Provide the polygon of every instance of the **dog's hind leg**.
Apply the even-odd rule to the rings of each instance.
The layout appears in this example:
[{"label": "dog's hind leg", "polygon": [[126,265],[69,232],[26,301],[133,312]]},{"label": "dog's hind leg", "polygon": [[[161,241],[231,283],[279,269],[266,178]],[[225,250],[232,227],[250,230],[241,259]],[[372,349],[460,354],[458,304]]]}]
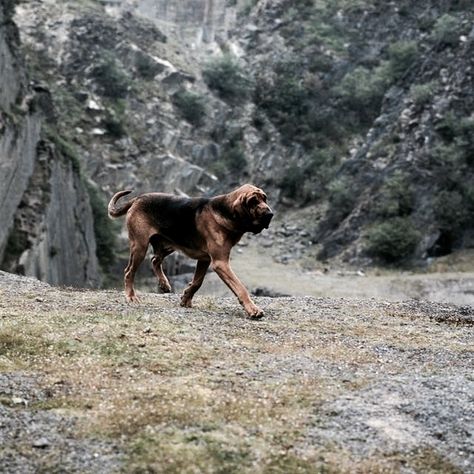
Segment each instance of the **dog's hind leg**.
[{"label": "dog's hind leg", "polygon": [[143,261],[145,257],[148,245],[140,242],[136,240],[130,242],[130,256],[128,264],[125,270],[124,275],[125,293],[127,301],[132,302],[139,302],[139,299],[136,294],[134,288],[134,280],[136,272],[139,266]]},{"label": "dog's hind leg", "polygon": [[198,260],[193,278],[193,279],[185,289],[181,298],[181,306],[188,307],[188,308],[192,307],[192,299],[195,293],[198,291],[202,284],[205,276],[210,264],[210,260]]},{"label": "dog's hind leg", "polygon": [[160,289],[165,293],[171,292],[171,286],[167,277],[164,272],[162,267],[162,263],[165,257],[173,253],[174,249],[166,246],[159,237],[158,235],[154,235],[150,240],[154,251],[154,255],[151,260],[154,273],[158,280]]}]

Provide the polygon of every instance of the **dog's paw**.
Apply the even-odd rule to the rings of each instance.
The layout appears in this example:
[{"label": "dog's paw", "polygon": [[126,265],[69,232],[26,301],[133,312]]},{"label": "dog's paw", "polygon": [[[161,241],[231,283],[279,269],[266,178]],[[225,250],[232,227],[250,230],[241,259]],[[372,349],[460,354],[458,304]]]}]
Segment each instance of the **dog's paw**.
[{"label": "dog's paw", "polygon": [[252,319],[260,319],[264,316],[264,312],[261,308],[257,307],[256,307],[249,311],[248,314],[249,318]]},{"label": "dog's paw", "polygon": [[185,299],[187,298],[182,297],[180,303],[180,305],[181,307],[192,308],[192,301],[189,299]]},{"label": "dog's paw", "polygon": [[136,304],[140,303],[140,300],[136,294],[131,294],[133,295],[126,295],[126,298],[127,302],[131,303]]},{"label": "dog's paw", "polygon": [[162,292],[165,293],[171,293],[172,291],[172,289],[169,283],[165,284],[164,283],[160,283],[159,286]]}]

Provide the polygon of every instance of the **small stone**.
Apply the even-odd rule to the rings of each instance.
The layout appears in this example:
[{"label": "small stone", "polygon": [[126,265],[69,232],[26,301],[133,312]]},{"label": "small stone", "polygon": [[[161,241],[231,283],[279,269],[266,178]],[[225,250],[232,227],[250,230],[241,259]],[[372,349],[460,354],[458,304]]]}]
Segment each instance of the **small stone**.
[{"label": "small stone", "polygon": [[33,440],[32,447],[40,449],[44,449],[48,447],[50,444],[48,440],[46,438],[42,437],[34,441]]},{"label": "small stone", "polygon": [[20,397],[12,397],[11,402],[15,405],[27,404],[27,401],[24,399]]}]

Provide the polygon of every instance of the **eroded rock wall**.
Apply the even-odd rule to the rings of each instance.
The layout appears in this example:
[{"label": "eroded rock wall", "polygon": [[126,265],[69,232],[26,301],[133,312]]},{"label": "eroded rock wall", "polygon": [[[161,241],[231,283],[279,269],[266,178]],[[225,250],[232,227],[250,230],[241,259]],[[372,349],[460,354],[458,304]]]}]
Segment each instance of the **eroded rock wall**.
[{"label": "eroded rock wall", "polygon": [[22,68],[22,60],[17,51],[18,43],[18,33],[15,25],[12,21],[13,5],[9,2],[1,2],[0,7],[0,150],[0,223],[0,256],[3,252],[7,242],[8,236],[13,224],[14,215],[33,172],[36,155],[36,147],[39,137],[41,120],[38,113],[28,113],[25,101],[26,78]]},{"label": "eroded rock wall", "polygon": [[49,127],[54,126],[51,98],[43,87],[30,85],[20,51],[18,31],[12,20],[14,3],[3,1],[0,5],[0,220],[0,262],[3,269],[35,277],[53,284],[62,284],[78,286],[97,286],[101,280],[96,252],[93,217],[88,195],[77,166],[49,141],[44,138],[46,121]]}]

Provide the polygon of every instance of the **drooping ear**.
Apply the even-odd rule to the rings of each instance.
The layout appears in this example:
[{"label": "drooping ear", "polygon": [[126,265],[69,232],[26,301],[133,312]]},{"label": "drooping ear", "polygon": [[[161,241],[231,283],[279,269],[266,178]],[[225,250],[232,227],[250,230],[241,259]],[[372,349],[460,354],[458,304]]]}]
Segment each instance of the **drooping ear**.
[{"label": "drooping ear", "polygon": [[235,215],[240,215],[244,212],[245,200],[245,194],[239,194],[237,198],[232,202],[231,207],[232,213]]},{"label": "drooping ear", "polygon": [[259,197],[258,193],[254,193],[249,193],[246,198],[246,202],[245,203],[248,209],[250,209],[258,204],[260,200]]}]

